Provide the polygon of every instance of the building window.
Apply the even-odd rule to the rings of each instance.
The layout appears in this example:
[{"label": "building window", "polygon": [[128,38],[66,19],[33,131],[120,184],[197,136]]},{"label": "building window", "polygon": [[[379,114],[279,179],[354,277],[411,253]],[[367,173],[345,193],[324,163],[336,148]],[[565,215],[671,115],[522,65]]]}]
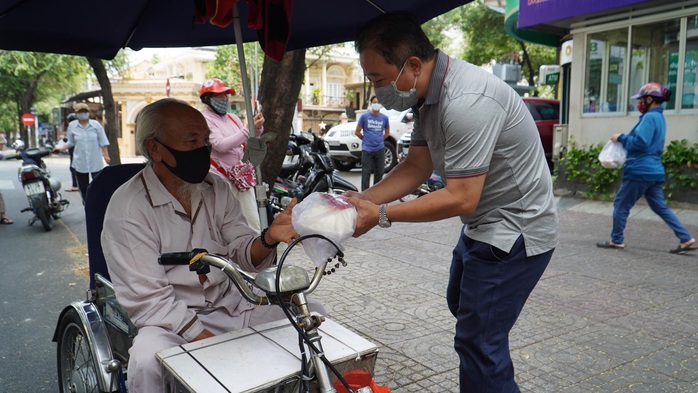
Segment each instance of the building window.
[{"label": "building window", "polygon": [[624,111],[623,103],[623,78],[626,59],[628,31],[627,27],[620,29],[602,32],[587,35],[586,56],[588,60],[585,75],[585,84],[583,108],[583,113],[602,112],[611,112]]},{"label": "building window", "polygon": [[[676,93],[679,58],[680,18],[653,24],[636,26],[632,27],[632,53],[630,69],[629,90],[630,96],[636,94],[643,85],[650,82],[658,82],[670,89],[674,93]],[[665,109],[671,110],[676,108],[676,98],[672,95],[671,100],[665,104]],[[629,98],[629,110],[635,111],[638,100]],[[695,77],[695,64],[691,73]],[[688,57],[686,63],[686,70],[688,73]],[[686,78],[684,78],[684,90],[686,85]]]},{"label": "building window", "polygon": [[[693,109],[698,108],[698,87],[696,84],[696,74],[698,70],[697,64],[698,60],[698,16],[692,16],[687,18],[686,47],[684,66],[681,103],[681,109]],[[671,89],[675,95],[677,90]],[[676,77],[673,82],[676,83]],[[679,64],[677,59],[676,64]]]}]

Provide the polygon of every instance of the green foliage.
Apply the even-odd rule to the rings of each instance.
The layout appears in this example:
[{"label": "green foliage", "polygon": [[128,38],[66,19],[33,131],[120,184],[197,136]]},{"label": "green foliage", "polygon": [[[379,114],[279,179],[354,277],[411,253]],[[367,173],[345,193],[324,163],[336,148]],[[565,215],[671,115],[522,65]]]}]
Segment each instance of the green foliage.
[{"label": "green foliage", "polygon": [[567,180],[584,183],[588,188],[585,196],[589,198],[597,197],[601,199],[611,199],[614,193],[613,186],[619,178],[620,169],[609,169],[602,167],[598,159],[598,156],[602,149],[604,144],[600,143],[587,149],[577,149],[575,141],[570,141],[569,150],[560,160],[558,167],[563,166]]},{"label": "green foliage", "polygon": [[[208,64],[207,72],[208,78],[217,78],[222,80],[230,87],[236,90],[237,94],[241,95],[243,91],[240,65],[237,47],[236,45],[225,45],[216,47],[216,59]],[[264,54],[261,49],[257,48],[257,63],[255,63],[255,45],[259,44],[255,42],[243,44],[245,58],[247,69],[247,73],[250,79],[250,84],[254,83],[252,77],[255,72],[255,64],[263,64],[264,60]]]},{"label": "green foliage", "polygon": [[675,140],[670,142],[665,151],[662,157],[662,161],[665,168],[666,176],[666,181],[664,188],[667,198],[671,198],[675,190],[679,187],[694,189],[698,188],[698,143],[695,143],[691,146],[685,138],[679,141]]},{"label": "green foliage", "polygon": [[[19,129],[19,116],[21,112],[28,112],[32,105],[36,105],[39,111],[39,117],[42,122],[48,121],[51,108],[57,106],[65,97],[80,91],[89,71],[87,63],[84,58],[72,56],[30,52],[0,51],[0,108],[3,112],[0,119],[5,119],[14,116],[14,125],[9,127],[6,120],[2,120],[3,126],[12,129]],[[12,111],[11,115],[6,111]]]},{"label": "green foliage", "polygon": [[487,64],[493,61],[502,62],[515,61],[522,66],[523,73],[531,86],[535,85],[540,66],[547,64],[557,64],[555,48],[535,44],[525,43],[518,41],[506,33],[504,26],[504,15],[493,10],[478,1],[473,1],[467,5],[456,9],[460,14],[459,20],[461,29],[466,46],[463,52],[463,58],[472,64],[479,65]]},{"label": "green foliage", "polygon": [[[588,187],[585,196],[589,198],[608,199],[612,198],[615,191],[614,187],[620,178],[621,169],[606,169],[601,166],[598,159],[598,155],[603,147],[603,143],[587,148],[577,148],[575,141],[570,141],[569,149],[556,166],[556,176],[559,180],[564,174],[565,180],[584,184]],[[698,191],[698,143],[694,143],[691,147],[686,139],[678,141],[671,141],[662,156],[662,160],[666,173],[666,181],[664,185],[664,190],[668,199],[672,198],[674,191],[680,187]]]},{"label": "green foliage", "polygon": [[[460,7],[438,16],[426,22],[421,26],[427,36],[433,45],[437,48],[443,48],[448,45],[451,39],[446,33],[454,29],[460,29],[461,19]],[[461,54],[451,54],[456,56]]]}]

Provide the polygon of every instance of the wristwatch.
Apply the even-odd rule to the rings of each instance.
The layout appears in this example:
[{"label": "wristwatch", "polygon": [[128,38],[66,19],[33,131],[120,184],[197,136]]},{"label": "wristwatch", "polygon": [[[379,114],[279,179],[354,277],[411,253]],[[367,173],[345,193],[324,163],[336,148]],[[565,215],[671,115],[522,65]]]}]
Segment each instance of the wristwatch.
[{"label": "wristwatch", "polygon": [[386,212],[387,208],[387,204],[381,204],[379,208],[379,227],[383,228],[387,228],[391,227],[392,223],[391,222],[388,218]]}]

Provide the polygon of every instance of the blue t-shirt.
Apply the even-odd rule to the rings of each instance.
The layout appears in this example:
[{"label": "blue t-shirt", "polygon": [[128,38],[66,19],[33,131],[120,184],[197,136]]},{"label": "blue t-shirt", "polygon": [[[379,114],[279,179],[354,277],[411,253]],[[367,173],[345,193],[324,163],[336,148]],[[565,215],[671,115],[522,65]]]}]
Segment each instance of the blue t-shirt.
[{"label": "blue t-shirt", "polygon": [[384,114],[380,113],[375,117],[372,112],[366,112],[359,119],[358,123],[362,128],[363,133],[362,148],[363,151],[372,152],[379,151],[385,148],[383,135],[386,128],[389,128],[389,118]]}]

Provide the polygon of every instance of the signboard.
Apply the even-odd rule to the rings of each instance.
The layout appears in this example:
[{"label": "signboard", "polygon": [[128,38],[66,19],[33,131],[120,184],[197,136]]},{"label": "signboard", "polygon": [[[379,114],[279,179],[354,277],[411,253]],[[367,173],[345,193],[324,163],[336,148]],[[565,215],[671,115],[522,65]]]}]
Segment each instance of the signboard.
[{"label": "signboard", "polygon": [[546,23],[553,22],[582,15],[586,15],[606,10],[649,1],[650,0],[587,0],[583,1],[577,0],[519,0],[519,6],[518,27],[523,28]]},{"label": "signboard", "polygon": [[567,64],[572,62],[573,46],[573,42],[572,40],[568,40],[562,44],[560,56],[560,64],[562,65]]},{"label": "signboard", "polygon": [[539,69],[539,79],[541,82],[541,84],[548,85],[554,85],[559,82],[560,74],[560,66],[556,65],[542,65]]},{"label": "signboard", "polygon": [[35,118],[32,114],[28,113],[26,113],[21,116],[21,120],[22,124],[29,126],[34,125],[35,123]]}]

